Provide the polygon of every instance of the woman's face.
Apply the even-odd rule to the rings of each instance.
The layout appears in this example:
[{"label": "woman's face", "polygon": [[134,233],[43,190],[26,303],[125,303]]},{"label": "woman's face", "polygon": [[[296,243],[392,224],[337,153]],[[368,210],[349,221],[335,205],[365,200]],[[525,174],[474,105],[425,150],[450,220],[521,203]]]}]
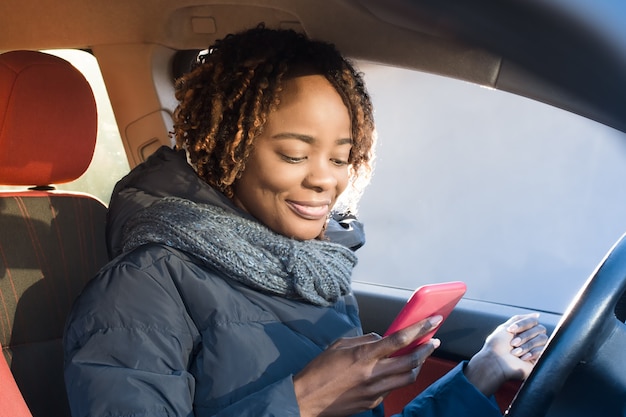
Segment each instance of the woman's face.
[{"label": "woman's face", "polygon": [[301,240],[313,239],[320,235],[331,209],[339,196],[346,189],[349,179],[349,167],[348,163],[351,147],[351,124],[349,111],[332,85],[322,75],[306,75],[284,80],[279,105],[276,110],[270,113],[262,134],[256,139],[254,149],[241,176],[233,185],[233,202],[277,233]]}]

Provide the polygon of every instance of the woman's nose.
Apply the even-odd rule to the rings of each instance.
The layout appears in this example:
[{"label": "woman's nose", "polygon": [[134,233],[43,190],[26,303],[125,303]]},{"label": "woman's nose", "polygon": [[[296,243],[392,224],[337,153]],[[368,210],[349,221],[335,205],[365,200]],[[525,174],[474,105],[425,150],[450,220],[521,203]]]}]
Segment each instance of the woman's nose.
[{"label": "woman's nose", "polygon": [[304,182],[306,186],[313,188],[319,189],[320,191],[332,188],[337,185],[337,179],[334,172],[337,170],[335,166],[330,166],[333,164],[329,161],[324,161],[320,162],[312,163],[309,166],[309,170]]}]

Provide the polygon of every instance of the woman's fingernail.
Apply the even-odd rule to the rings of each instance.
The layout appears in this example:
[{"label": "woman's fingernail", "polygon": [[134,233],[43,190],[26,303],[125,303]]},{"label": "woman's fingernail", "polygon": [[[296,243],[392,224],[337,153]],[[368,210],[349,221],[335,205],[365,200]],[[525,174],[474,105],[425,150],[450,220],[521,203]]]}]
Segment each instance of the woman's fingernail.
[{"label": "woman's fingernail", "polygon": [[441,315],[436,315],[438,316],[433,316],[429,318],[429,322],[433,328],[437,326],[442,322],[443,318]]},{"label": "woman's fingernail", "polygon": [[512,347],[513,346],[517,346],[521,343],[521,339],[518,337],[514,338],[511,342]]},{"label": "woman's fingernail", "polygon": [[514,349],[511,351],[511,355],[512,354],[516,356],[522,353],[522,348],[518,347]]},{"label": "woman's fingernail", "polygon": [[433,338],[432,340],[431,338],[431,343],[432,343],[435,349],[439,347],[441,343],[440,339]]},{"label": "woman's fingernail", "polygon": [[511,333],[515,333],[518,329],[518,325],[516,324],[511,324],[507,329],[507,331]]}]

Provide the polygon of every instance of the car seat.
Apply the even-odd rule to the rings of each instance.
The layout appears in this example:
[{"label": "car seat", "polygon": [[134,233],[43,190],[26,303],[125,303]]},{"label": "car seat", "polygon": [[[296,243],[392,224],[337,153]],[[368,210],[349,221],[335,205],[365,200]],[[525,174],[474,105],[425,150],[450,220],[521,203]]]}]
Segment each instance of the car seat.
[{"label": "car seat", "polygon": [[2,358],[0,358],[0,417],[32,417],[32,416],[15,381],[6,361]]},{"label": "car seat", "polygon": [[[85,284],[107,260],[104,232],[105,226],[106,206],[96,198],[86,194],[55,190],[55,185],[72,181],[81,176],[90,164],[95,146],[97,127],[96,104],[90,86],[81,73],[68,62],[55,56],[37,51],[10,51],[0,55],[0,185],[21,186],[19,191],[0,191],[0,346],[17,384],[33,416],[70,416],[63,378],[62,338],[65,320],[74,300]],[[13,401],[10,397],[0,396],[0,401]],[[0,410],[8,406],[0,402]]]}]

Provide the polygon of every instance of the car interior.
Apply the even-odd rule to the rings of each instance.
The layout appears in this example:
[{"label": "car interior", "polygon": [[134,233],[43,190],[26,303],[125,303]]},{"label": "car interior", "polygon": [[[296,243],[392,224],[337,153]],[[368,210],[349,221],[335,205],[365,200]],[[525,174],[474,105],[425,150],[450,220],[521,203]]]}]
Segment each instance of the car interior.
[{"label": "car interior", "polygon": [[[52,410],[59,415],[68,415],[64,392],[61,342],[65,320],[74,299],[88,280],[107,260],[104,233],[106,206],[91,195],[56,190],[52,184],[61,184],[78,178],[88,167],[96,141],[96,107],[91,88],[80,72],[66,61],[54,56],[35,51],[14,51],[0,55],[1,91],[11,91],[4,113],[0,154],[4,157],[0,177],[2,184],[25,186],[24,190],[0,192],[0,245],[3,263],[3,278],[0,282],[0,291],[4,308],[1,344],[10,361],[17,382],[33,414],[45,415]],[[33,112],[42,115],[32,121]]]},{"label": "car interior", "polygon": [[[99,157],[95,151],[98,134],[105,130],[97,119],[103,111],[95,101],[94,88],[79,70],[66,60],[45,51],[67,49],[85,51],[97,61],[121,140],[119,159],[131,169],[161,146],[173,146],[170,133],[175,106],[174,85],[176,78],[189,69],[196,56],[216,39],[262,23],[269,27],[289,28],[335,44],[346,56],[364,65],[379,64],[453,79],[541,102],[602,124],[624,136],[626,130],[626,5],[614,0],[575,1],[461,0],[276,0],[150,0],[91,2],[75,0],[3,0],[0,9],[0,302],[0,342],[5,361],[0,360],[0,416],[70,416],[63,380],[62,336],[65,320],[74,300],[88,280],[109,260],[105,245],[106,197],[99,197],[94,189],[73,186]],[[606,255],[589,267],[590,274],[564,311],[541,310],[541,320],[552,337],[531,376],[524,382],[509,382],[495,395],[502,412],[514,417],[553,416],[622,415],[626,409],[626,325],[626,243],[619,237],[613,246],[599,243]],[[391,392],[385,399],[385,414],[392,415],[425,387],[480,349],[486,335],[510,316],[534,311],[532,306],[482,300],[474,296],[463,298],[437,334],[443,344],[423,366],[416,384]],[[358,299],[364,332],[384,333],[413,290],[356,277],[352,287]],[[626,230],[614,225],[618,237]]]}]

